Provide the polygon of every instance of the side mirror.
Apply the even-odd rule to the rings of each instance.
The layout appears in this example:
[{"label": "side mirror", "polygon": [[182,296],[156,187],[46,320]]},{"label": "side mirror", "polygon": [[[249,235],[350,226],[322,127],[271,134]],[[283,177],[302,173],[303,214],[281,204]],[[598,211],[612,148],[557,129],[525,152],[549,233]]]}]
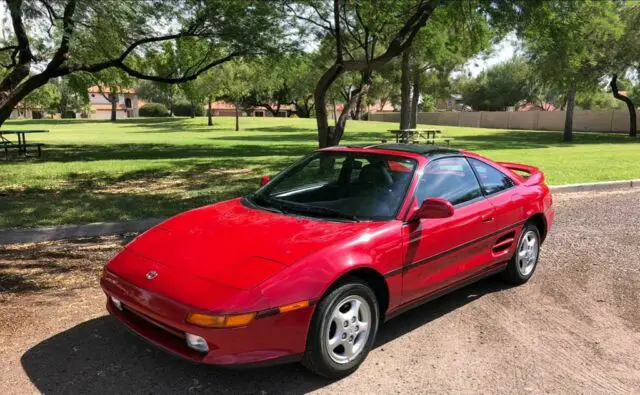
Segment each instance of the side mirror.
[{"label": "side mirror", "polygon": [[413,212],[409,217],[409,221],[413,221],[424,218],[445,218],[453,216],[454,212],[454,208],[452,204],[448,201],[444,199],[438,198],[428,198],[423,201],[422,205]]},{"label": "side mirror", "polygon": [[260,182],[260,187],[261,187],[267,184],[270,180],[270,176],[266,175],[265,175],[261,177]]}]

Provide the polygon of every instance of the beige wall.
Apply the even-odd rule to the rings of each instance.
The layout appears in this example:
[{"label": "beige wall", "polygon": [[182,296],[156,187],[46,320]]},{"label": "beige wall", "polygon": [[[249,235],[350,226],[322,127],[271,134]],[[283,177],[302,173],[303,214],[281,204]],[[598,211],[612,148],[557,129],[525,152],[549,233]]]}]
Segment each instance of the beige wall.
[{"label": "beige wall", "polygon": [[[550,112],[540,111],[530,112],[452,112],[418,113],[418,123],[423,124],[508,129],[543,130],[564,130],[565,112],[559,111]],[[629,115],[626,109],[620,110],[590,111],[575,111],[574,116],[574,131],[597,132],[627,132],[629,127]],[[373,121],[394,122],[399,122],[399,113],[395,112],[369,113],[369,120]],[[640,111],[637,111],[638,116],[640,120]]]}]

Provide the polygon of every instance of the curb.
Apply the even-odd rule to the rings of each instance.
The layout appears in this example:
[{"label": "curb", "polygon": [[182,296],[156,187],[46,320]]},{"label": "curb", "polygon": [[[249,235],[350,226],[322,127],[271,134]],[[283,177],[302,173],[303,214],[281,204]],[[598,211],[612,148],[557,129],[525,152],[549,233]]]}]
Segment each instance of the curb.
[{"label": "curb", "polygon": [[[38,242],[87,237],[91,237],[142,232],[163,221],[165,218],[150,218],[152,219],[135,220],[116,222],[95,223],[83,225],[64,225],[60,226],[28,229],[16,229],[0,230],[0,245],[6,244]],[[608,190],[622,189],[636,187],[640,187],[640,179],[630,180],[589,183],[563,185],[557,186],[550,186],[551,191],[555,193],[563,193]]]},{"label": "curb", "polygon": [[28,229],[16,229],[0,230],[0,245],[5,244],[38,242],[78,238],[142,232],[165,220],[161,218],[150,218],[152,219],[135,220],[116,222],[95,223],[83,225],[65,225],[59,226]]},{"label": "curb", "polygon": [[629,188],[636,187],[640,187],[640,179],[636,179],[634,180],[613,181],[589,183],[571,184],[556,186],[550,186],[551,191],[556,193],[577,192],[592,191],[611,190]]}]

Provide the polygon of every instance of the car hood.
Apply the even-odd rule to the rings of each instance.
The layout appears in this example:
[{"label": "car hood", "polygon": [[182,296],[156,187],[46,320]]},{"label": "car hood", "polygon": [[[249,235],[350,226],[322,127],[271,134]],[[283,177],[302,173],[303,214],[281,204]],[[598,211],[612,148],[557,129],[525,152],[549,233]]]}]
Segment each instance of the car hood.
[{"label": "car hood", "polygon": [[131,252],[186,274],[238,289],[250,289],[306,256],[355,237],[363,231],[377,227],[381,223],[363,222],[359,223],[330,221],[293,216],[270,212],[245,206],[240,199],[236,199],[189,211],[172,218],[146,232],[133,241],[127,248]]}]

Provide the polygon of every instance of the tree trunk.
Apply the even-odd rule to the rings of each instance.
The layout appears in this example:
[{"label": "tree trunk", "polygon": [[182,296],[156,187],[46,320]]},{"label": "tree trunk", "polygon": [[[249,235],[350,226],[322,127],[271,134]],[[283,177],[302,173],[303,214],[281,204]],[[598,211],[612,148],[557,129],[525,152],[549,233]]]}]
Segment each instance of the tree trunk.
[{"label": "tree trunk", "polygon": [[356,102],[353,119],[355,120],[359,120],[361,118],[362,106],[362,100],[364,96],[365,95],[358,95]]},{"label": "tree trunk", "polygon": [[333,141],[331,141],[331,145],[338,145],[344,133],[345,127],[350,114],[358,102],[363,96],[367,94],[371,84],[370,76],[362,76],[363,81],[360,88],[354,93],[349,101],[345,106],[339,117],[334,130]]},{"label": "tree trunk", "polygon": [[212,99],[210,96],[208,99],[208,126],[213,126],[212,115]]},{"label": "tree trunk", "polygon": [[[338,64],[335,64],[325,72],[319,80],[314,90],[314,98],[316,109],[316,119],[317,123],[319,148],[324,148],[330,146],[334,139],[330,132],[328,124],[327,104],[326,99],[326,93],[335,80],[342,74],[343,70],[342,66]],[[335,113],[335,100],[334,102],[334,115]]]},{"label": "tree trunk", "polygon": [[573,116],[575,104],[576,88],[574,87],[570,87],[567,93],[567,99],[566,112],[565,125],[563,137],[564,142],[571,142],[573,139],[572,126],[573,128]]},{"label": "tree trunk", "polygon": [[629,112],[630,122],[629,137],[637,137],[637,125],[636,112],[635,107],[633,102],[630,98],[619,93],[617,85],[617,75],[614,74],[610,83],[610,87],[611,87],[614,98],[623,101],[626,105]]},{"label": "tree trunk", "polygon": [[402,55],[401,66],[401,104],[400,125],[400,129],[410,129],[411,109],[411,98],[410,65],[409,66],[410,55],[409,50],[405,50]]},{"label": "tree trunk", "polygon": [[239,131],[239,104],[237,103],[235,103],[235,131]]},{"label": "tree trunk", "polygon": [[111,105],[111,122],[116,122],[117,118],[117,97],[115,98],[111,97],[110,99]]},{"label": "tree trunk", "polygon": [[418,111],[418,107],[420,95],[420,86],[421,74],[419,69],[415,69],[413,77],[414,77],[413,81],[412,92],[411,109],[410,124],[410,128],[415,129],[417,126]]}]

